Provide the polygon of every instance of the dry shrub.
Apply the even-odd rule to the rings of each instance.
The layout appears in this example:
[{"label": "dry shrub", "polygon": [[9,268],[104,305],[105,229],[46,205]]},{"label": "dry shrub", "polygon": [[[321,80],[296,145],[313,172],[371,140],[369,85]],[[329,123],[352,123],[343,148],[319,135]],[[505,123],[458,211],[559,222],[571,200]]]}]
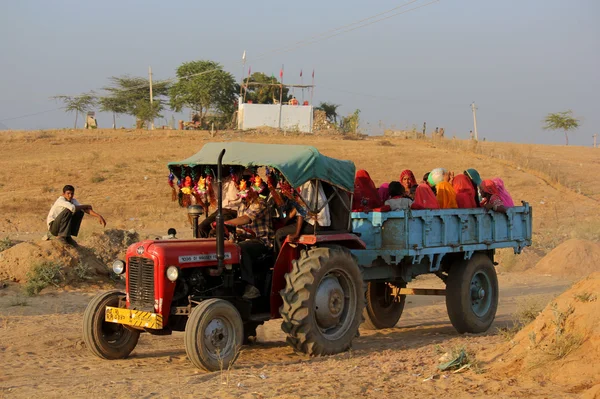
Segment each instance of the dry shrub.
[{"label": "dry shrub", "polygon": [[498,332],[505,340],[510,341],[522,329],[537,318],[537,317],[543,309],[543,304],[537,299],[533,297],[526,297],[517,301],[517,310],[512,316],[512,320],[513,324],[512,327],[507,327],[499,328]]}]

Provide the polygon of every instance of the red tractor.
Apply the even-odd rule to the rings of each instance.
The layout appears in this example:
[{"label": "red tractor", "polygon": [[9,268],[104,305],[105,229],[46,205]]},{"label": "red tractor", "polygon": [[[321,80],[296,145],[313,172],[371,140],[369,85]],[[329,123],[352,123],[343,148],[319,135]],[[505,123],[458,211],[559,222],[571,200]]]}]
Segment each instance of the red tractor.
[{"label": "red tractor", "polygon": [[[124,359],[136,348],[140,334],[166,335],[183,330],[186,353],[195,366],[211,371],[229,367],[248,338],[256,335],[256,328],[267,320],[282,318],[282,329],[287,335],[287,342],[296,350],[311,355],[331,355],[347,350],[358,331],[365,305],[365,287],[360,268],[349,250],[365,248],[359,236],[350,233],[351,194],[353,189],[355,167],[353,163],[323,156],[314,147],[239,143],[209,143],[199,153],[183,161],[169,164],[171,170],[178,178],[211,168],[216,169],[219,198],[215,238],[198,239],[197,223],[202,207],[192,206],[188,209],[194,221],[194,240],[147,240],[129,246],[125,260],[114,261],[113,272],[126,276],[126,292],[114,291],[99,294],[89,304],[84,314],[83,334],[87,346],[93,354],[105,359]],[[243,299],[244,285],[240,279],[241,252],[237,242],[224,239],[221,190],[223,163],[227,166],[253,167],[264,166],[275,169],[295,188],[310,180],[323,187],[331,210],[331,229],[310,235],[303,235],[296,244],[285,243],[278,254],[267,255],[255,260],[261,296],[255,299]],[[310,212],[318,213],[321,209],[311,209]]]}]

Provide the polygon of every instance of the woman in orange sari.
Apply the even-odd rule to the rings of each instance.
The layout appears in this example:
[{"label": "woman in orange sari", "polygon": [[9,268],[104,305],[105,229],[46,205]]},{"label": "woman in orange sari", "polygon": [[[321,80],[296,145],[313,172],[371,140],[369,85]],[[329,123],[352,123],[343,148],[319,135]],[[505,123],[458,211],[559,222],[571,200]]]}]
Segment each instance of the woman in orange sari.
[{"label": "woman in orange sari", "polygon": [[436,184],[436,198],[441,210],[442,209],[453,209],[458,208],[456,198],[456,194],[451,184],[447,181],[443,181]]}]

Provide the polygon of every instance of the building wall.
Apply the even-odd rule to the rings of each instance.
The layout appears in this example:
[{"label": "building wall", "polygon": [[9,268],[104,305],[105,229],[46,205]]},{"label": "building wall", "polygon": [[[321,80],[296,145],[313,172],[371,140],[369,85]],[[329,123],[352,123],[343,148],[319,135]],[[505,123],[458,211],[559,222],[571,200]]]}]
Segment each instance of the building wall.
[{"label": "building wall", "polygon": [[238,128],[242,130],[250,129],[265,126],[282,129],[282,130],[312,133],[313,115],[313,106],[297,106],[291,105],[257,104],[240,104],[238,112]]}]

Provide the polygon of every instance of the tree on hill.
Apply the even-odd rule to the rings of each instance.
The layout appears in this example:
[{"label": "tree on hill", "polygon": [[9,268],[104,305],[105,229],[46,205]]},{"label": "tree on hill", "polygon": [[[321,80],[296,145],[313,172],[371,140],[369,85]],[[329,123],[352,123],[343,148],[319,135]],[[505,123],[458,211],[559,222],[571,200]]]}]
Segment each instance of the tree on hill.
[{"label": "tree on hill", "polygon": [[338,116],[337,110],[340,105],[331,103],[323,102],[321,102],[318,107],[314,108],[317,110],[320,110],[325,112],[327,120],[332,123],[337,124],[337,120]]},{"label": "tree on hill", "polygon": [[553,113],[549,113],[544,120],[545,124],[543,128],[546,130],[563,130],[565,135],[566,145],[570,144],[569,143],[568,135],[569,131],[577,129],[580,125],[580,121],[573,117],[571,109],[563,112]]},{"label": "tree on hill", "polygon": [[164,108],[159,100],[154,100],[152,105],[148,100],[142,99],[136,102],[133,109],[135,115],[137,120],[136,128],[142,129],[157,118],[161,118],[162,116],[160,113],[163,108]]},{"label": "tree on hill", "polygon": [[51,97],[51,98],[64,104],[64,109],[67,113],[74,112],[75,116],[74,129],[78,128],[77,127],[78,117],[79,113],[84,114],[89,111],[91,111],[98,101],[97,96],[93,91],[88,93],[84,93],[78,96],[59,95]]},{"label": "tree on hill", "polygon": [[244,79],[244,83],[248,85],[246,93],[246,101],[251,101],[257,104],[273,104],[279,101],[281,94],[282,102],[287,102],[292,98],[289,94],[289,90],[287,87],[283,87],[283,93],[281,93],[281,87],[277,79],[273,76],[270,77],[261,72],[254,72],[251,76]]},{"label": "tree on hill", "polygon": [[169,90],[170,104],[173,110],[180,113],[183,108],[191,108],[199,117],[200,123],[203,127],[209,111],[225,119],[230,118],[235,109],[236,94],[239,87],[235,82],[234,76],[225,71],[219,63],[207,60],[185,62],[178,67],[176,73],[178,80]]},{"label": "tree on hill", "polygon": [[[148,112],[159,114],[164,108],[169,89],[169,83],[165,81],[153,81],[153,94],[154,106],[150,108],[150,95],[149,82],[147,78],[124,75],[116,77],[114,76],[109,78],[113,85],[102,88],[110,94],[99,99],[101,111],[112,112],[113,116],[119,114],[126,114],[134,116],[140,121],[147,121]],[[141,105],[142,100],[148,104],[147,108]]]}]

